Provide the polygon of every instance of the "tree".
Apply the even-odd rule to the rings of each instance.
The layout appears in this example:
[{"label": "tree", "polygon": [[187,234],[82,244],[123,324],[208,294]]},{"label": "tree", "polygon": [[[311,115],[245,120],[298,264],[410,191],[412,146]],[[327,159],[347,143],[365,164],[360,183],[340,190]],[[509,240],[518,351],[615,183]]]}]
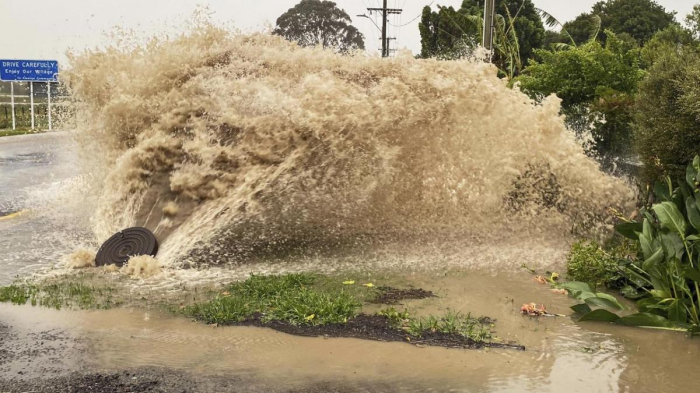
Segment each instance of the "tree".
[{"label": "tree", "polygon": [[[627,33],[636,40],[641,47],[653,37],[655,33],[666,28],[670,25],[675,23],[675,12],[666,12],[664,7],[652,0],[609,0],[600,1],[594,5],[591,12],[582,14],[572,21],[565,24],[566,28],[578,44],[586,42],[590,36],[590,19],[594,15],[601,17],[601,31],[609,30],[617,34]],[[605,43],[606,35],[602,33],[600,38]]]},{"label": "tree", "polygon": [[425,58],[437,57],[442,58],[459,58],[463,53],[463,45],[466,41],[468,48],[479,44],[481,33],[478,28],[480,23],[470,18],[478,13],[478,7],[467,0],[463,2],[462,6],[458,11],[451,7],[440,7],[436,13],[428,6],[424,7],[419,28],[421,36],[421,52],[420,57]]},{"label": "tree", "polygon": [[303,0],[277,19],[273,34],[279,35],[304,47],[321,45],[324,49],[330,49],[342,53],[357,49],[364,49],[364,42],[363,35],[351,24],[351,19],[345,11],[336,7],[335,2],[318,0]]},{"label": "tree", "polygon": [[700,4],[694,5],[693,10],[686,18],[685,21],[688,26],[688,29],[691,33],[696,39],[700,39]]},{"label": "tree", "polygon": [[648,180],[656,179],[663,175],[669,175],[675,178],[684,176],[685,167],[700,150],[700,71],[700,44],[693,36],[693,32],[677,26],[672,26],[656,35],[643,50],[643,57],[649,66],[647,78],[641,83],[634,111],[635,127],[635,142],[642,161],[645,165],[646,176]]},{"label": "tree", "polygon": [[[419,27],[421,35],[421,42],[422,46],[421,57],[451,57],[456,53],[461,53],[464,45],[473,47],[481,43],[483,11],[485,0],[464,0],[458,11],[451,7],[440,7],[437,12],[432,11],[430,7],[425,7]],[[544,46],[545,30],[541,19],[531,0],[497,0],[496,9],[498,14],[496,24],[501,24],[503,31],[500,38],[503,45],[507,42],[507,36],[514,33],[517,38],[518,57],[524,66],[534,54],[534,50]],[[494,61],[503,70],[508,68],[506,56],[497,52]]]},{"label": "tree", "polygon": [[596,150],[602,156],[618,156],[627,154],[631,137],[631,112],[638,84],[643,75],[639,67],[639,50],[631,47],[608,30],[608,40],[604,47],[600,42],[592,41],[577,47],[572,46],[565,50],[537,50],[536,54],[540,61],[534,61],[516,80],[520,85],[522,90],[535,98],[556,94],[562,101],[562,109],[571,124],[583,124],[578,131],[584,131],[591,126]]},{"label": "tree", "polygon": [[602,26],[602,20],[594,18],[594,15],[590,13],[583,13],[573,20],[564,24],[564,27],[568,32],[573,40],[579,45],[584,44],[592,38],[597,38],[597,34]]}]

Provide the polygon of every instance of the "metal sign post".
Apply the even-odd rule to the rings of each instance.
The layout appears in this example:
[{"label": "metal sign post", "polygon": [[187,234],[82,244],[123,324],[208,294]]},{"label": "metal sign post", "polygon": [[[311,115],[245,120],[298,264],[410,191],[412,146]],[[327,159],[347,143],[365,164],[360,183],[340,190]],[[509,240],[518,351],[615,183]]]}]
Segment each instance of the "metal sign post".
[{"label": "metal sign post", "polygon": [[11,102],[12,122],[12,126],[13,132],[16,128],[15,107],[14,96],[14,82],[10,82],[11,92]]},{"label": "metal sign post", "polygon": [[31,118],[31,129],[34,130],[35,128],[35,120],[34,101],[34,97],[33,82],[30,82],[30,98]]},{"label": "metal sign post", "polygon": [[52,129],[52,123],[51,104],[51,82],[47,82],[47,86],[48,106],[48,123],[49,131],[53,130]]}]

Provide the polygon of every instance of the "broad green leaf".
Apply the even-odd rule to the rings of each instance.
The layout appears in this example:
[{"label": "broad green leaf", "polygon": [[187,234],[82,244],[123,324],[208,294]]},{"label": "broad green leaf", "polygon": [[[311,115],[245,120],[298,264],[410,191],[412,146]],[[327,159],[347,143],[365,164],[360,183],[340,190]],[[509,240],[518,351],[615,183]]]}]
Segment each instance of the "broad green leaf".
[{"label": "broad green leaf", "polygon": [[664,261],[664,253],[663,251],[660,247],[657,251],[652,254],[652,256],[647,259],[643,262],[642,268],[646,271],[648,272],[658,265]]},{"label": "broad green leaf", "polygon": [[648,273],[641,271],[637,266],[631,265],[629,266],[633,266],[625,269],[625,273],[635,282],[640,286],[647,284],[652,284],[649,277],[648,278]]},{"label": "broad green leaf", "polygon": [[668,232],[670,233],[665,233],[661,232],[658,237],[661,241],[661,243],[665,250],[665,254],[667,262],[675,258],[681,259],[683,254],[685,251],[685,247],[682,239],[676,233]]},{"label": "broad green leaf", "polygon": [[593,292],[579,291],[575,291],[571,293],[572,297],[573,297],[578,300],[585,301],[586,299],[596,297],[596,294]]},{"label": "broad green leaf", "polygon": [[582,314],[586,314],[591,312],[592,311],[589,305],[585,303],[581,303],[570,307],[571,309],[577,313]]},{"label": "broad green leaf", "polygon": [[639,237],[640,245],[645,259],[649,259],[654,253],[654,250],[652,246],[652,238],[649,237],[645,234],[641,234]]},{"label": "broad green leaf", "polygon": [[688,216],[688,219],[690,223],[696,230],[700,231],[700,211],[697,206],[695,199],[692,197],[688,197],[686,200],[686,208]]},{"label": "broad green leaf", "polygon": [[668,228],[683,236],[685,235],[687,228],[687,224],[683,216],[674,203],[670,202],[661,202],[663,203],[656,204],[652,207],[663,227]]},{"label": "broad green leaf", "polygon": [[690,266],[686,266],[683,270],[683,276],[688,279],[692,280],[700,284],[700,273],[697,269]]},{"label": "broad green leaf", "polygon": [[618,299],[611,295],[604,293],[596,293],[596,297],[601,299],[605,299],[617,305],[614,307],[621,309],[625,309],[625,307],[620,303],[619,303]]},{"label": "broad green leaf", "polygon": [[645,217],[643,221],[643,229],[642,233],[651,241],[652,238],[653,240],[654,235],[654,231],[652,223],[649,219]]},{"label": "broad green leaf", "polygon": [[586,283],[571,281],[573,282],[569,282],[563,283],[558,285],[559,287],[567,290],[570,292],[578,291],[583,292],[593,292],[592,288]]},{"label": "broad green leaf", "polygon": [[687,321],[687,316],[685,307],[680,299],[676,299],[669,305],[668,316],[668,320],[674,322],[679,322],[683,323]]},{"label": "broad green leaf", "polygon": [[623,236],[630,239],[634,240],[638,240],[638,233],[641,233],[643,229],[642,223],[633,222],[629,223],[622,223],[615,226],[615,230]]},{"label": "broad green leaf", "polygon": [[653,187],[654,194],[659,200],[666,201],[671,201],[671,191],[672,191],[668,185],[666,183],[662,182],[656,182]]},{"label": "broad green leaf", "polygon": [[579,322],[586,321],[596,321],[611,322],[615,322],[621,318],[619,316],[607,310],[602,309],[598,309],[590,312],[582,316],[579,320]]},{"label": "broad green leaf", "polygon": [[695,189],[696,188],[695,184],[698,173],[692,165],[688,165],[686,172],[686,181],[688,185],[689,185],[691,189]]},{"label": "broad green leaf", "polygon": [[638,313],[619,318],[614,322],[621,325],[629,326],[646,327],[663,327],[667,328],[674,327],[674,324],[667,320],[667,319],[660,316],[648,313]]},{"label": "broad green leaf", "polygon": [[594,297],[591,297],[584,300],[589,306],[610,308],[621,310],[624,308],[617,300],[612,301],[606,298]]},{"label": "broad green leaf", "polygon": [[682,183],[679,183],[679,188],[681,192],[683,201],[692,196],[693,196],[693,192],[691,188],[684,182],[680,182]]},{"label": "broad green leaf", "polygon": [[691,235],[686,237],[686,240],[691,241],[696,241],[700,240],[700,236],[696,235]]}]

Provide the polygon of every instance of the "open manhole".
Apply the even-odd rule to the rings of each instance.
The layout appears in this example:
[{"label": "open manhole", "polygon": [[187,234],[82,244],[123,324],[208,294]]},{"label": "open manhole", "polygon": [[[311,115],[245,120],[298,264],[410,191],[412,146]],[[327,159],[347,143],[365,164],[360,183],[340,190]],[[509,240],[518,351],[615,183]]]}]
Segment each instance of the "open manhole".
[{"label": "open manhole", "polygon": [[158,249],[158,241],[152,232],[146,228],[140,227],[134,227],[123,230],[114,235],[104,242],[97,253],[95,262],[97,266],[101,266],[114,264],[121,267],[133,256],[145,255],[156,256]]}]

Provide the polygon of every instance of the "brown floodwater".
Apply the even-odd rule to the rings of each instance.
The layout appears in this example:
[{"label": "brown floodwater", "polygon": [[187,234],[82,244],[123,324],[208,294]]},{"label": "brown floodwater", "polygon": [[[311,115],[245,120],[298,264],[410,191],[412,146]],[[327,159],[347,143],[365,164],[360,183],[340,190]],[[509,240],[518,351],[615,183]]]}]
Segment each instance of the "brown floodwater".
[{"label": "brown floodwater", "polygon": [[[441,276],[407,275],[391,281],[435,291],[439,297],[429,299],[406,301],[404,306],[417,313],[433,313],[448,309],[496,318],[497,336],[507,340],[514,340],[526,346],[527,351],[503,350],[461,350],[377,342],[354,339],[297,337],[267,329],[248,327],[220,327],[208,326],[152,309],[116,309],[105,311],[59,311],[28,306],[0,305],[0,320],[22,331],[41,331],[64,332],[79,341],[84,350],[68,352],[63,362],[92,370],[121,370],[143,366],[161,366],[203,374],[248,376],[275,385],[302,388],[313,383],[332,382],[352,386],[391,386],[395,391],[508,392],[530,391],[547,392],[636,392],[693,391],[696,387],[696,362],[700,355],[700,341],[687,338],[683,334],[594,323],[577,323],[568,317],[532,318],[520,315],[519,308],[525,302],[544,303],[550,312],[570,315],[571,299],[533,281],[528,273],[510,277],[453,272]],[[380,306],[370,306],[364,312],[372,312]]]}]

